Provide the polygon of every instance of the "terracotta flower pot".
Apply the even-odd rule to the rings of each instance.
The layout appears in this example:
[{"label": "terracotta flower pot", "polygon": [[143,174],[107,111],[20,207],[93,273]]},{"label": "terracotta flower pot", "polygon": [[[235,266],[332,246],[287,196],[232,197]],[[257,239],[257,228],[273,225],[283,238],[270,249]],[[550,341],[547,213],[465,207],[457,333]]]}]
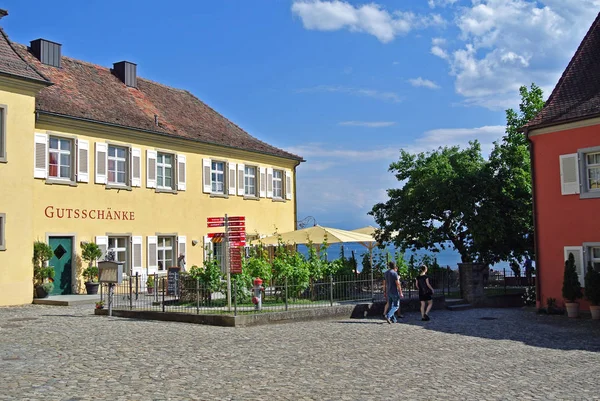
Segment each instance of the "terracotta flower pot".
[{"label": "terracotta flower pot", "polygon": [[590,310],[592,317],[593,320],[600,320],[600,306],[595,305],[591,305],[590,308]]},{"label": "terracotta flower pot", "polygon": [[578,303],[574,303],[566,302],[565,305],[567,312],[568,317],[571,318],[575,318],[579,316],[579,305]]}]

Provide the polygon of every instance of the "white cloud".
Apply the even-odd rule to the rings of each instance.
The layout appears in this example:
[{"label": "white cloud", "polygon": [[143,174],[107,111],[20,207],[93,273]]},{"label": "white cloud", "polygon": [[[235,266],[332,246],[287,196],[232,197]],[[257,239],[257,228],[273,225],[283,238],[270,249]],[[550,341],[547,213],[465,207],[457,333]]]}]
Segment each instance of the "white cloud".
[{"label": "white cloud", "polygon": [[381,91],[376,90],[372,89],[365,89],[348,87],[340,86],[323,85],[310,88],[305,88],[297,90],[298,93],[329,92],[345,93],[350,95],[370,97],[376,99],[394,102],[399,102],[403,99],[399,95],[393,92]]},{"label": "white cloud", "polygon": [[600,0],[473,0],[469,7],[456,8],[456,23],[459,30],[457,41],[459,47],[452,49],[437,39],[432,40],[431,54],[448,61],[451,75],[455,77],[455,91],[465,97],[465,104],[482,106],[492,109],[503,109],[518,104],[518,87],[534,82],[543,88],[547,97],[596,16],[591,10],[599,10]]},{"label": "white cloud", "polygon": [[366,121],[342,121],[344,122],[339,122],[338,125],[343,126],[353,126],[373,128],[377,128],[388,127],[392,126],[396,124],[396,122],[386,121],[364,122]]},{"label": "white cloud", "polygon": [[446,23],[440,15],[436,14],[424,16],[402,11],[389,12],[376,3],[372,3],[356,6],[344,1],[336,0],[329,1],[317,0],[296,0],[292,5],[292,12],[301,18],[304,28],[309,30],[332,31],[347,29],[352,32],[364,32],[374,36],[380,41],[386,43],[392,41],[396,36],[405,34],[415,29],[421,29],[431,26],[440,26]]},{"label": "white cloud", "polygon": [[424,79],[421,77],[419,77],[415,79],[409,79],[409,83],[410,82],[412,86],[419,87],[425,87],[431,89],[438,89],[441,87],[434,82],[430,80]]},{"label": "white cloud", "polygon": [[293,147],[287,147],[286,150],[295,154],[300,154],[310,161],[304,164],[309,164],[311,159],[320,158],[326,158],[327,160],[338,159],[348,162],[359,161],[364,161],[376,159],[388,159],[397,156],[399,151],[399,147],[386,147],[368,150],[360,149],[347,149],[341,148],[333,149],[320,143],[308,143],[310,144],[300,145]]},{"label": "white cloud", "polygon": [[428,0],[428,4],[430,8],[443,7],[445,7],[449,5],[452,5],[458,1],[459,0]]},{"label": "white cloud", "polygon": [[480,142],[483,154],[487,157],[493,148],[493,142],[501,139],[505,132],[505,126],[496,125],[498,126],[487,126],[472,128],[450,128],[436,129],[427,131],[410,146],[406,150],[412,152],[430,151],[436,149],[441,146],[459,146],[463,147],[467,146],[469,141],[477,140]]}]

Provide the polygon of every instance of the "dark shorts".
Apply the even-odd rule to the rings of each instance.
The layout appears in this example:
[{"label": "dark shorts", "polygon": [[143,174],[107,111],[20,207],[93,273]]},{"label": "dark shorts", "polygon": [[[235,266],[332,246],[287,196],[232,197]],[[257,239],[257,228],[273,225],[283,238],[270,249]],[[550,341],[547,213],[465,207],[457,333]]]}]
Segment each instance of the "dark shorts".
[{"label": "dark shorts", "polygon": [[419,294],[419,300],[422,301],[431,301],[432,299],[432,295],[430,294]]}]

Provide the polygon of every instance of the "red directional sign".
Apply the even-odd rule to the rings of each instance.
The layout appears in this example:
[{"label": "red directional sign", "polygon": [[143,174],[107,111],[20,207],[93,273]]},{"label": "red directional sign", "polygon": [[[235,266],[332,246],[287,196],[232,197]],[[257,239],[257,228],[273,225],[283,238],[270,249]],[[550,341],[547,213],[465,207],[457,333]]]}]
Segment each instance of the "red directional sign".
[{"label": "red directional sign", "polygon": [[207,227],[224,227],[225,225],[225,223],[223,222],[208,222],[207,225]]},{"label": "red directional sign", "polygon": [[244,241],[234,241],[230,242],[231,246],[238,247],[242,247],[246,245],[246,242]]},{"label": "red directional sign", "polygon": [[235,221],[245,221],[245,217],[243,216],[231,216],[233,217],[228,217],[228,221],[230,222]]},{"label": "red directional sign", "polygon": [[243,221],[229,221],[228,224],[231,227],[243,227],[245,226],[245,222]]},{"label": "red directional sign", "polygon": [[230,232],[229,234],[229,238],[239,238],[237,237],[245,238],[246,236],[245,232]]},{"label": "red directional sign", "polygon": [[207,220],[208,223],[215,222],[224,222],[225,220],[225,218],[223,217],[208,217]]},{"label": "red directional sign", "polygon": [[238,247],[235,247],[230,249],[230,273],[233,274],[238,274],[242,273],[242,249]]},{"label": "red directional sign", "polygon": [[217,238],[224,237],[225,234],[223,233],[209,233],[206,235],[210,238]]},{"label": "red directional sign", "polygon": [[235,226],[233,227],[229,227],[229,231],[232,232],[243,232],[245,231],[245,227],[244,226],[240,226],[240,227]]}]

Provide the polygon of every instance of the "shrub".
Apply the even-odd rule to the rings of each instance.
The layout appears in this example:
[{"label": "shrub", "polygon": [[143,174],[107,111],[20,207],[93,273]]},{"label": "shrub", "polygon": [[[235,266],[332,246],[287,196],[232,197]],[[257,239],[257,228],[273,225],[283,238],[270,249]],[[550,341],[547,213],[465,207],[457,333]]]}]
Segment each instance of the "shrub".
[{"label": "shrub", "polygon": [[89,266],[82,272],[84,279],[88,282],[97,282],[98,280],[98,276],[99,270],[98,272],[98,267],[94,266]]},{"label": "shrub", "polygon": [[591,262],[588,262],[587,271],[585,278],[585,297],[589,300],[592,305],[596,306],[600,305],[600,272],[596,271],[593,267]]},{"label": "shrub", "polygon": [[570,252],[568,258],[565,262],[565,266],[562,293],[564,299],[572,303],[576,301],[577,299],[582,298],[581,284],[580,284],[577,273],[573,254]]},{"label": "shrub", "polygon": [[149,275],[147,279],[146,284],[147,288],[154,288],[155,284],[155,282],[154,275]]},{"label": "shrub", "polygon": [[52,258],[53,252],[51,247],[46,243],[39,241],[34,241],[34,247],[32,261],[34,269],[34,273],[33,277],[35,286],[45,284],[49,279],[53,279],[55,274],[53,266],[45,266],[47,261]]}]

